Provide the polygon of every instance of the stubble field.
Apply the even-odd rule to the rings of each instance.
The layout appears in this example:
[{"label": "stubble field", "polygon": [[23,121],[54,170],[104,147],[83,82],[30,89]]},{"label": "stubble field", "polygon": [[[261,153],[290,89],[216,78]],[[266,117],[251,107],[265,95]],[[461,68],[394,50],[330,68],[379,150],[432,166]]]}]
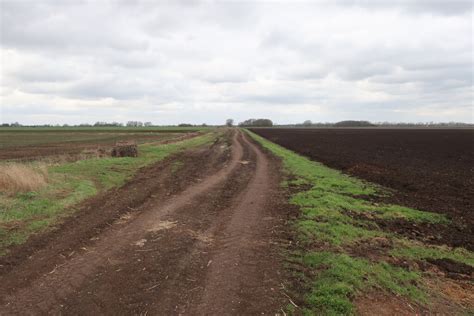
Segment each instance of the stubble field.
[{"label": "stubble field", "polygon": [[48,127],[26,128],[0,128],[0,160],[33,160],[48,157],[61,156],[65,157],[69,156],[73,157],[85,151],[92,151],[101,148],[108,151],[116,142],[125,141],[137,142],[138,144],[150,142],[162,142],[174,139],[192,133],[196,133],[206,129],[202,128],[143,128],[85,127],[80,128],[68,127]]}]

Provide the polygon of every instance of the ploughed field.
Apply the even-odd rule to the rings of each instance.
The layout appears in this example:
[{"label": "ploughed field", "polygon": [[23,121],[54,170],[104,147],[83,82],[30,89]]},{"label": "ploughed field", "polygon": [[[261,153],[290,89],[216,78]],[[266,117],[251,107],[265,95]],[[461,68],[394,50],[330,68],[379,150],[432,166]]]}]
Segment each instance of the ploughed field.
[{"label": "ploughed field", "polygon": [[[323,129],[297,128],[256,128],[252,131],[280,145],[328,166],[341,170],[346,173],[384,186],[396,190],[389,199],[393,202],[422,210],[446,214],[457,224],[451,235],[454,245],[461,245],[473,249],[474,223],[474,130],[470,129]],[[392,229],[405,229],[404,223],[396,223]],[[416,227],[417,233],[424,234],[423,227]]]},{"label": "ploughed field", "polygon": [[151,142],[166,142],[187,135],[198,132],[199,128],[121,128],[105,127],[97,128],[91,127],[79,128],[57,127],[47,128],[40,127],[36,128],[0,128],[0,160],[31,160],[46,157],[60,156],[72,158],[82,153],[91,154],[99,150],[107,151],[118,142],[134,142],[139,144]]}]

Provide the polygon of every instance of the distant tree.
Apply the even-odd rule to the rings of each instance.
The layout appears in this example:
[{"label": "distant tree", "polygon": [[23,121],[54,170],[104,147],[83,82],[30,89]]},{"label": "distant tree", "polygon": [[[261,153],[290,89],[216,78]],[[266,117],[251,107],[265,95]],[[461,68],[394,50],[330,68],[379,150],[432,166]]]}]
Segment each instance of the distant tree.
[{"label": "distant tree", "polygon": [[359,121],[351,120],[347,120],[345,121],[341,121],[334,124],[335,127],[372,127],[377,126],[367,121]]},{"label": "distant tree", "polygon": [[312,124],[313,124],[311,120],[305,120],[302,125],[305,126],[310,127],[308,126],[312,126]]},{"label": "distant tree", "polygon": [[181,127],[191,127],[194,125],[187,123],[182,123],[177,126]]},{"label": "distant tree", "polygon": [[2,123],[2,125],[0,126],[5,127],[10,127],[10,124],[6,123]]},{"label": "distant tree", "polygon": [[273,126],[273,122],[271,120],[267,119],[249,119],[239,123],[239,126],[246,127],[269,127]]},{"label": "distant tree", "polygon": [[231,127],[233,126],[234,122],[234,120],[232,119],[227,119],[226,122],[226,126]]},{"label": "distant tree", "polygon": [[149,127],[153,126],[152,122],[145,122],[144,125],[145,127]]},{"label": "distant tree", "polygon": [[[122,123],[118,122],[106,122],[98,121],[92,126],[97,127],[122,127],[123,125]],[[91,126],[88,124],[81,124],[78,126],[82,126],[84,127]]]},{"label": "distant tree", "polygon": [[11,122],[10,127],[18,127],[22,126],[20,123],[16,122],[12,123]]},{"label": "distant tree", "polygon": [[126,124],[127,127],[143,127],[143,123],[139,121],[128,121]]}]

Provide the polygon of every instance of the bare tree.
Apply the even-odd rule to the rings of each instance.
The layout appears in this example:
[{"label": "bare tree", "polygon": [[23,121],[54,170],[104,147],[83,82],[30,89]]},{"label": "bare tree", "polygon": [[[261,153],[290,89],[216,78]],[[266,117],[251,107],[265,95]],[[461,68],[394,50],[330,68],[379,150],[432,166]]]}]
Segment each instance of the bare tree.
[{"label": "bare tree", "polygon": [[232,119],[227,119],[226,122],[226,126],[231,127],[233,126],[234,122],[234,120]]}]

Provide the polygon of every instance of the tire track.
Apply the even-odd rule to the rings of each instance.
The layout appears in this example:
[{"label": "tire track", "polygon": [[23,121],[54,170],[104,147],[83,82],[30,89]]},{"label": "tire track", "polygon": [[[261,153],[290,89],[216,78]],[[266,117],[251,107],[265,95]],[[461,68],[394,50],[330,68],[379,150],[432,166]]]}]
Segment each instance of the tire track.
[{"label": "tire track", "polygon": [[269,220],[272,220],[267,209],[276,191],[275,186],[279,184],[270,173],[270,162],[257,146],[252,143],[244,135],[243,139],[244,143],[255,155],[255,170],[252,178],[245,190],[230,209],[230,219],[215,238],[219,240],[213,252],[210,268],[207,273],[203,293],[199,305],[191,310],[191,314],[212,315],[241,314],[263,314],[275,312],[280,300],[275,290],[279,285],[273,272],[275,258],[268,257],[268,236],[264,236],[269,230]]},{"label": "tire track", "polygon": [[233,147],[231,160],[224,168],[202,180],[199,184],[193,185],[180,194],[171,198],[162,205],[142,213],[127,225],[122,227],[113,227],[100,235],[95,245],[88,249],[84,249],[70,258],[60,266],[53,267],[50,272],[35,280],[26,287],[19,289],[3,298],[4,305],[0,313],[4,315],[11,314],[31,314],[59,312],[61,307],[60,301],[75,292],[86,279],[94,275],[100,267],[106,266],[121,249],[139,241],[145,235],[148,230],[152,230],[154,223],[158,222],[164,216],[190,203],[194,199],[208,191],[223,181],[238,166],[244,150],[237,139],[238,133],[233,136]]},{"label": "tire track", "polygon": [[73,256],[62,265],[6,297],[4,308],[0,314],[138,314],[171,315],[185,314],[196,315],[238,315],[275,314],[285,302],[279,292],[280,280],[280,259],[274,240],[279,238],[274,231],[279,219],[279,182],[277,165],[263,154],[260,149],[238,130],[232,137],[232,157],[226,166],[157,206],[144,210],[134,219],[105,231],[93,246]]}]

